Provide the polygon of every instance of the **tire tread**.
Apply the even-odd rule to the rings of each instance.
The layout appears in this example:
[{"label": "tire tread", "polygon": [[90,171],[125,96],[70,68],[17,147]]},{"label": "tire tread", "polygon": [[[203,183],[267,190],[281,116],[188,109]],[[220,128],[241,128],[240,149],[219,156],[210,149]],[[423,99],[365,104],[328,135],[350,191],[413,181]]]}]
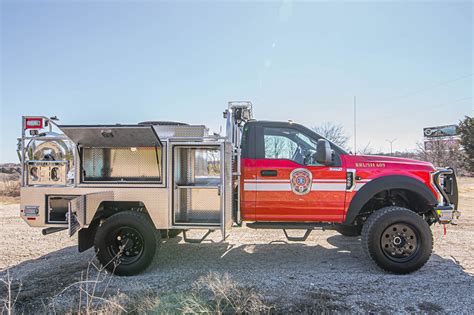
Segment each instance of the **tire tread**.
[{"label": "tire tread", "polygon": [[[382,269],[389,272],[394,272],[382,264],[377,261],[374,256],[373,250],[370,245],[370,242],[373,237],[374,230],[374,226],[378,224],[380,219],[388,214],[393,212],[400,211],[404,212],[410,215],[418,215],[418,214],[409,209],[397,206],[390,206],[378,210],[371,214],[366,221],[362,228],[361,237],[361,243],[363,250],[368,257],[377,265]],[[429,249],[430,253],[427,260],[431,257],[433,245],[433,239],[431,236],[431,243]],[[404,274],[412,272],[413,271],[407,271],[405,272],[397,272],[395,273]],[[428,224],[425,222],[427,227],[429,228]]]}]

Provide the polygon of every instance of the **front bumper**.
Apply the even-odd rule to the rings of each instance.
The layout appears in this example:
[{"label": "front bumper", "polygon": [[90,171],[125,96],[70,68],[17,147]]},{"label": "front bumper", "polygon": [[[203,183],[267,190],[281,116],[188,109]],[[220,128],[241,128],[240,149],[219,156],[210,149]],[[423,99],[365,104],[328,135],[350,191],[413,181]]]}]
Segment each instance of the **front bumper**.
[{"label": "front bumper", "polygon": [[442,197],[439,204],[434,209],[438,219],[438,222],[444,224],[449,224],[447,223],[455,224],[461,213],[458,209],[458,191],[456,175],[452,168],[448,168],[444,169],[438,169],[438,171],[433,174],[433,181],[437,190]]},{"label": "front bumper", "polygon": [[448,205],[450,206],[441,206],[435,207],[435,212],[437,216],[438,222],[442,224],[457,224],[457,219],[460,217],[461,213],[460,211],[456,209],[453,205]]}]

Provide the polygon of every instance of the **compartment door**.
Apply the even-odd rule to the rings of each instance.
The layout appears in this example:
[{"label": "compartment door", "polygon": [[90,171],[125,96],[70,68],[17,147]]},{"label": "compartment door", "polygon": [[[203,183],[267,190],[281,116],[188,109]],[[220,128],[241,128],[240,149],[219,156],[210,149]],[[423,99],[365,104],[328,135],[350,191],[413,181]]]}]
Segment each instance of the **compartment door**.
[{"label": "compartment door", "polygon": [[100,204],[104,201],[114,201],[114,193],[111,191],[104,191],[102,192],[96,192],[78,196],[70,200],[68,206],[68,227],[70,236],[74,235],[77,231],[84,227],[88,225],[94,216],[96,211]]},{"label": "compartment door", "polygon": [[221,170],[224,170],[221,172],[222,182],[221,196],[222,210],[222,217],[221,228],[222,238],[225,239],[227,235],[233,224],[233,214],[232,216],[234,188],[232,181],[232,147],[231,143],[226,142],[221,145]]},{"label": "compartment door", "polygon": [[222,214],[223,206],[223,195],[225,191],[222,183],[223,175],[222,169],[223,165],[223,155],[221,143],[214,142],[205,144],[191,143],[185,143],[173,144],[172,148],[173,154],[173,180],[172,184],[173,188],[173,226],[184,226],[214,229],[222,227],[223,218]]},{"label": "compartment door", "polygon": [[132,147],[161,147],[162,143],[155,130],[152,125],[87,125],[83,126],[71,125],[61,125],[59,127],[64,134],[74,142],[74,143],[83,147],[115,148]]},{"label": "compartment door", "polygon": [[69,236],[73,235],[80,229],[84,226],[86,217],[86,195],[81,195],[70,200],[68,207],[68,224]]}]

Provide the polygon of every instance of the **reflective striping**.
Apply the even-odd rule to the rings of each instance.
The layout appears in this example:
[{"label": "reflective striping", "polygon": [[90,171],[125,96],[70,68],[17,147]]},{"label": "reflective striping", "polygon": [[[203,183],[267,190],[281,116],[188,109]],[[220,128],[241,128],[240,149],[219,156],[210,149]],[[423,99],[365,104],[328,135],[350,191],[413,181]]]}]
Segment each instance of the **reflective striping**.
[{"label": "reflective striping", "polygon": [[344,183],[347,181],[344,179],[314,179],[313,182],[331,182]]},{"label": "reflective striping", "polygon": [[[282,179],[245,179],[244,182],[247,183],[258,183],[260,182],[265,183],[281,183],[285,182],[290,183],[290,180]],[[319,182],[336,183],[344,183],[347,181],[344,179],[313,179],[312,183],[316,182],[319,183]]]},{"label": "reflective striping", "polygon": [[345,182],[341,183],[313,183],[312,186],[312,190],[317,191],[344,191],[346,190],[346,186]]},{"label": "reflective striping", "polygon": [[245,183],[244,186],[244,190],[247,191],[291,191],[291,187],[290,183],[258,183],[258,186],[257,183]]},{"label": "reflective striping", "polygon": [[286,182],[290,183],[290,180],[284,179],[245,179],[244,182],[247,183],[264,182]]},{"label": "reflective striping", "polygon": [[[292,191],[291,186],[290,180],[282,179],[244,179],[244,191]],[[346,179],[315,179],[312,181],[311,190],[314,191],[346,191]],[[371,179],[364,179],[357,181],[353,191],[357,191],[361,189],[364,185],[371,181]]]},{"label": "reflective striping", "polygon": [[[244,190],[247,191],[291,191],[291,183],[244,183]],[[346,187],[344,183],[312,183],[311,191],[345,191]]]}]

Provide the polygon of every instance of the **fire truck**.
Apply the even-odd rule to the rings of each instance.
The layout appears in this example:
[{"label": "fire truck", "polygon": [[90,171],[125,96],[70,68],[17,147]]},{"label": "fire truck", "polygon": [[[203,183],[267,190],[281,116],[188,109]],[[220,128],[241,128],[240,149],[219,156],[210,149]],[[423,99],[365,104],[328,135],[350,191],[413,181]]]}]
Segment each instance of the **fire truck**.
[{"label": "fire truck", "polygon": [[[455,223],[460,213],[457,208],[458,196],[455,172],[450,168],[435,168],[431,163],[401,158],[351,154],[312,130],[293,122],[262,121],[253,119],[251,102],[230,102],[223,115],[226,120],[226,135],[210,134],[205,125],[190,125],[183,123],[152,121],[135,124],[95,125],[60,125],[56,117],[26,116],[22,118],[22,133],[18,143],[18,151],[21,162],[21,216],[30,227],[42,227],[44,235],[67,229],[70,236],[78,234],[78,250],[82,252],[94,246],[100,264],[117,275],[134,275],[146,269],[152,262],[162,239],[182,234],[182,241],[200,243],[212,232],[220,231],[223,239],[235,228],[267,229],[281,229],[289,241],[305,241],[313,229],[334,230],[346,236],[360,236],[363,249],[376,264],[386,271],[401,274],[410,273],[422,267],[431,256],[433,240],[430,225]],[[200,230],[202,237],[190,237],[189,230]]]}]

